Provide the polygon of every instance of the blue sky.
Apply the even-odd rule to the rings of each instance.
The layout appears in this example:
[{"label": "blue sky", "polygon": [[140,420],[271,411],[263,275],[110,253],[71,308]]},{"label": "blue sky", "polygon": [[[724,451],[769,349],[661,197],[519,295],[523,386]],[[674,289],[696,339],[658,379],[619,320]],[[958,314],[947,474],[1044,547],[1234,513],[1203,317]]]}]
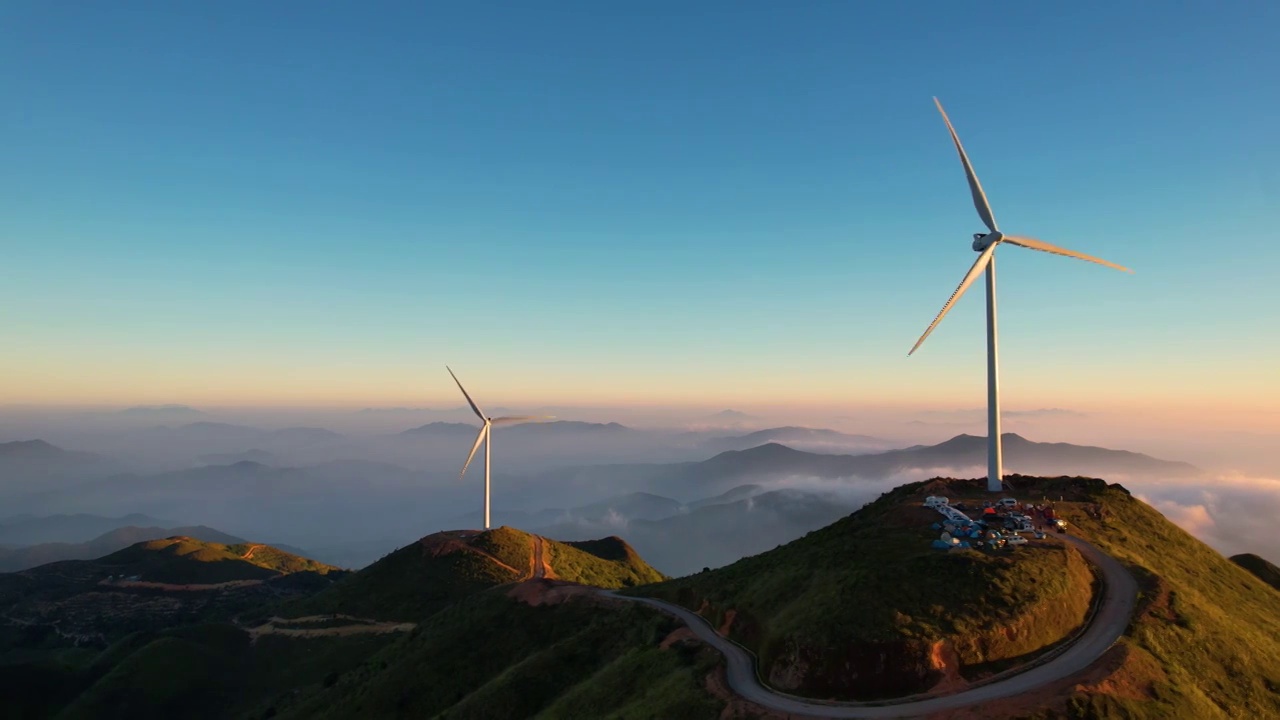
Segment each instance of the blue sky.
[{"label": "blue sky", "polygon": [[0,7],[0,241],[0,296],[8,340],[0,364],[0,402],[364,403],[453,400],[444,362],[510,401],[981,403],[984,379],[981,292],[970,293],[914,358],[907,351],[972,263],[971,234],[981,228],[932,95],[946,103],[1003,227],[1134,267],[1135,275],[1007,246],[999,254],[1003,370],[1008,404],[1060,406],[1154,401],[1261,408],[1280,400],[1275,370],[1279,203],[1280,7],[1270,3],[1076,3],[1050,8],[1037,3],[647,3],[612,9],[597,3],[375,3],[322,8],[309,3],[8,3]]}]

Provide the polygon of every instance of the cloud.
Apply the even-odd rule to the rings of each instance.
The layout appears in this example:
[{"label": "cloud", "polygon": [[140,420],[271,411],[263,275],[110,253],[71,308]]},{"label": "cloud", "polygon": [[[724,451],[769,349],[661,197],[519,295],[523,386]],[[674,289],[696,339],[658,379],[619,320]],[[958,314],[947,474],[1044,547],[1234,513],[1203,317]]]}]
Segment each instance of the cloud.
[{"label": "cloud", "polygon": [[1136,496],[1152,505],[1174,523],[1226,555],[1251,552],[1275,562],[1280,559],[1280,535],[1273,520],[1280,515],[1280,478],[1256,477],[1236,474],[1216,477],[1201,481],[1182,481],[1176,482],[1129,479],[1124,483]]},{"label": "cloud", "polygon": [[788,490],[822,495],[842,504],[854,507],[860,507],[887,492],[903,484],[940,477],[963,478],[986,477],[986,467],[958,467],[940,466],[925,468],[913,468],[885,477],[872,478],[850,477],[832,478],[794,475],[779,479],[758,482],[765,491]]}]

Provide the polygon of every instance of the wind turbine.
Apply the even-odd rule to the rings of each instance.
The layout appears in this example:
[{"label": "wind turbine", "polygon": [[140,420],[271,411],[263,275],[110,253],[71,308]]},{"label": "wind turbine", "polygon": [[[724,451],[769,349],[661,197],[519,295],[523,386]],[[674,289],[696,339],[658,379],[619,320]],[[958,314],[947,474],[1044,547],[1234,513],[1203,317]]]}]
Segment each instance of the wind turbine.
[{"label": "wind turbine", "polygon": [[451,369],[446,366],[471,408],[482,422],[479,433],[459,477],[464,477],[470,463],[473,459],[481,444],[485,443],[484,524],[484,530],[490,530],[490,490],[491,430],[493,426],[511,424],[519,422],[541,419],[546,416],[518,416],[491,418],[485,415],[467,392]]},{"label": "wind turbine", "polygon": [[986,274],[987,321],[988,437],[988,491],[999,492],[1002,488],[1002,448],[999,399],[997,326],[994,252],[998,246],[1005,243],[1093,262],[1127,272],[1132,272],[1128,268],[1088,255],[1069,250],[1029,237],[1006,235],[999,231],[983,189],[956,133],[940,102],[935,96],[934,101],[947,126],[965,171],[975,208],[989,232],[973,234],[972,248],[980,254],[972,267],[931,324],[908,354],[912,354],[919,348],[956,302],[984,270]]}]

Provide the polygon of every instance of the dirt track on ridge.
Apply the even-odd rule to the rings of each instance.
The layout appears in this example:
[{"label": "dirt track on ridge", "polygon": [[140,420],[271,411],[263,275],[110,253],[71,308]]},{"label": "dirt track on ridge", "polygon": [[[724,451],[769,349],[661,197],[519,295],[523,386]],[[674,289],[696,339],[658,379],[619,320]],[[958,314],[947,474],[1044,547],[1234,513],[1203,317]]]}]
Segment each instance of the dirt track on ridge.
[{"label": "dirt track on ridge", "polygon": [[533,543],[531,563],[531,577],[534,579],[552,579],[556,578],[554,571],[549,564],[545,556],[545,545],[544,538],[533,534],[532,539]]},{"label": "dirt track on ridge", "polygon": [[[251,636],[251,641],[256,641],[260,635],[275,634],[296,637],[310,637],[339,636],[361,634],[384,634],[394,632],[408,632],[416,627],[416,623],[406,622],[402,623],[384,622],[345,615],[315,615],[296,618],[288,618],[272,617],[262,625],[250,628],[242,628]],[[325,621],[330,619],[343,619],[352,621],[352,625],[320,628],[277,628],[276,623],[302,624]]]}]

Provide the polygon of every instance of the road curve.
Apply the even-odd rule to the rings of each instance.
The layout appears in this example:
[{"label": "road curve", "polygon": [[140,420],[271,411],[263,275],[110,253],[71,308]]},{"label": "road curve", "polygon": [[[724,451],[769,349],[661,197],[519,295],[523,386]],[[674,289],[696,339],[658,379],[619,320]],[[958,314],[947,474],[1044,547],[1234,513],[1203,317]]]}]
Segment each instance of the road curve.
[{"label": "road curve", "polygon": [[723,654],[727,662],[727,679],[732,690],[742,698],[779,712],[818,718],[903,718],[950,710],[1025,693],[1083,670],[1110,648],[1125,631],[1136,605],[1137,584],[1132,575],[1116,560],[1082,539],[1071,536],[1058,536],[1071,543],[1103,573],[1105,589],[1101,604],[1087,629],[1067,648],[1048,661],[1009,677],[954,694],[897,703],[886,701],[871,703],[810,701],[792,696],[778,694],[760,684],[750,655],[737,644],[723,637],[704,619],[686,608],[651,598],[623,596],[605,592],[608,596],[652,606],[679,618],[702,640]]}]

